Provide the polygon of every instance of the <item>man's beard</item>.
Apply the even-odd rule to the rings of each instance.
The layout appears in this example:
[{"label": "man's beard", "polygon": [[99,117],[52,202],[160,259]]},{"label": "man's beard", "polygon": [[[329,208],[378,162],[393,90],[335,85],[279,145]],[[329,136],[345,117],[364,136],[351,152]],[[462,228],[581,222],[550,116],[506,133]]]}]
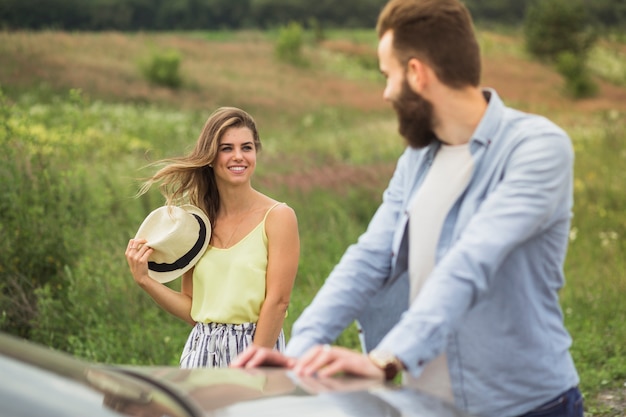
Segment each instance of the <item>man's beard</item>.
[{"label": "man's beard", "polygon": [[397,114],[399,126],[399,132],[407,141],[409,145],[414,148],[424,148],[437,139],[433,129],[433,123],[434,111],[431,103],[418,94],[411,90],[411,89],[405,77],[403,82],[401,91],[399,97],[391,102]]}]

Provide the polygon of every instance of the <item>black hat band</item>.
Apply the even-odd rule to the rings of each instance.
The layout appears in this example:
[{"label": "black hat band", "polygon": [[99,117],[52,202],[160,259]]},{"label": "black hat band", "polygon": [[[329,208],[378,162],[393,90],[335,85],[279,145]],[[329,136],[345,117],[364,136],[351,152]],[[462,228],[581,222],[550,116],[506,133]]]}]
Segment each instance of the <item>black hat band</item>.
[{"label": "black hat band", "polygon": [[153,271],[161,273],[170,272],[185,268],[200,252],[206,240],[206,227],[203,221],[198,215],[191,213],[198,222],[200,227],[198,239],[193,247],[188,252],[173,263],[158,263],[151,261],[148,262],[148,268]]}]

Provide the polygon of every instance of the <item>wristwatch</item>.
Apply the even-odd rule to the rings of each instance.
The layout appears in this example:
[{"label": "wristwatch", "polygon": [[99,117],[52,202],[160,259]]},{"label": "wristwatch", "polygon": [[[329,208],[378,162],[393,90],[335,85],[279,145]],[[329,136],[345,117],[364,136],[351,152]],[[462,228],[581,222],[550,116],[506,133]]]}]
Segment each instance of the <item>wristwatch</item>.
[{"label": "wristwatch", "polygon": [[368,355],[369,359],[374,363],[374,365],[383,370],[385,376],[385,380],[389,381],[393,380],[400,371],[404,369],[402,362],[394,355],[390,352],[381,350],[373,349]]}]

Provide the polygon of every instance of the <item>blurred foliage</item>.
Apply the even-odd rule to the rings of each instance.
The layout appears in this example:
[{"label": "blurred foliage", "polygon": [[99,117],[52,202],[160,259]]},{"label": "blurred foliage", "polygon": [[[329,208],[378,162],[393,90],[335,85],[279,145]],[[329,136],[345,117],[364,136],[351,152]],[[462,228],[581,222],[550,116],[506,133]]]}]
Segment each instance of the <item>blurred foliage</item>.
[{"label": "blurred foliage", "polygon": [[175,89],[182,85],[182,77],[180,71],[180,66],[182,58],[179,52],[175,50],[167,50],[165,51],[153,51],[151,55],[139,61],[139,67],[144,77],[150,82],[155,85],[169,87]]},{"label": "blurred foliage", "polygon": [[581,0],[536,0],[529,6],[524,22],[524,34],[528,51],[537,58],[551,62],[555,61],[560,53],[570,52],[576,55],[586,56],[594,44],[597,38],[597,34],[592,27],[590,18]]},{"label": "blurred foliage", "polygon": [[[82,255],[83,246],[72,241],[77,231],[83,229],[92,213],[93,205],[90,201],[90,193],[85,178],[85,171],[68,163],[80,154],[84,140],[63,140],[76,134],[73,126],[68,125],[59,130],[50,131],[40,124],[30,123],[28,115],[19,109],[9,105],[0,92],[0,232],[0,310],[2,314],[2,328],[25,337],[29,337],[32,324],[38,317],[35,299],[35,290],[46,286],[62,303],[67,285],[61,271],[65,265],[72,264]],[[78,100],[75,94],[68,105],[72,111]]]},{"label": "blurred foliage", "polygon": [[[155,132],[169,138],[177,136],[171,133],[186,126],[189,116],[182,120],[172,112],[152,116],[152,112],[137,106],[109,106],[84,100],[79,90],[74,90],[66,97],[54,97],[48,105],[28,96],[12,104],[0,94],[0,261],[0,329],[50,346],[96,360],[137,362],[134,349],[124,356],[124,346],[130,342],[142,344],[144,322],[132,323],[144,307],[148,314],[160,319],[165,315],[148,300],[129,302],[129,297],[141,300],[141,290],[121,279],[124,266],[121,248],[144,213],[161,202],[154,193],[141,199],[131,199],[134,192],[130,179],[139,173],[128,172],[129,160],[141,159],[151,143],[135,136],[139,128],[145,137],[155,137]],[[158,350],[158,343],[141,361],[164,360]],[[118,334],[122,330],[132,335],[105,344],[106,335]],[[141,118],[143,125],[136,124]]]},{"label": "blurred foliage", "polygon": [[581,377],[581,386],[586,395],[589,414],[613,416],[619,415],[624,410],[599,410],[595,394],[604,389],[618,389],[623,390],[626,378],[626,313],[622,299],[626,291],[626,280],[624,276],[626,269],[626,194],[622,191],[626,180],[626,171],[621,168],[626,164],[626,153],[623,144],[626,133],[626,113],[615,110],[609,110],[586,118],[593,121],[591,125],[579,122],[568,127],[574,143],[576,155],[575,181],[574,185],[575,201],[569,247],[565,271],[568,282],[562,291],[561,298],[567,327],[573,338],[572,353]]},{"label": "blurred foliage", "polygon": [[[288,24],[291,20],[307,24],[313,20],[323,27],[341,27],[346,28],[373,27],[379,12],[387,0],[319,0],[312,2],[299,0],[78,0],[1,0],[0,5],[0,27],[12,28],[86,30],[165,30],[267,28]],[[523,20],[527,6],[532,0],[464,0],[476,20],[481,23],[518,24]],[[626,24],[626,2],[610,0],[582,0],[589,15],[604,26],[619,27]]]},{"label": "blurred foliage", "polygon": [[535,0],[529,7],[524,23],[524,31],[526,47],[530,54],[539,59],[555,65],[558,72],[565,77],[565,92],[575,98],[581,98],[593,96],[597,91],[597,87],[591,77],[586,64],[589,53],[597,40],[597,31],[592,27],[590,18],[584,5],[581,0]]},{"label": "blurred foliage", "polygon": [[556,65],[557,70],[565,79],[565,92],[574,98],[584,98],[594,96],[598,90],[597,84],[592,79],[589,71],[586,66],[586,61],[583,55],[577,55],[572,52],[562,52],[557,56]]},{"label": "blurred foliage", "polygon": [[275,46],[275,53],[279,60],[298,66],[305,66],[307,62],[302,53],[304,42],[304,32],[302,26],[296,22],[290,22],[289,24],[280,28],[278,32],[278,37]]},{"label": "blurred foliage", "polygon": [[[612,41],[609,37],[609,41],[599,42],[590,52],[588,62],[588,66],[593,73],[603,79],[620,86],[626,86],[626,49],[621,48],[620,43],[617,39]],[[626,43],[626,33],[623,34],[624,40],[622,43]]]}]

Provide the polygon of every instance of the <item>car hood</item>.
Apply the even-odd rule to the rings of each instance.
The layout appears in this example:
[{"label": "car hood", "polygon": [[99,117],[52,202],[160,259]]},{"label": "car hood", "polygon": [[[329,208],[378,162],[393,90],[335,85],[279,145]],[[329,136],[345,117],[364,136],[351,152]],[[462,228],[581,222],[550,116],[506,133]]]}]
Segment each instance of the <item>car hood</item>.
[{"label": "car hood", "polygon": [[410,417],[469,417],[454,406],[436,398],[412,389],[363,378],[335,377],[330,378],[298,377],[289,370],[278,368],[233,369],[181,369],[177,367],[107,365],[91,363],[0,332],[0,415],[25,416],[40,415],[70,417],[92,416],[183,417],[218,416],[239,417],[248,416],[343,417],[395,416]]},{"label": "car hood", "polygon": [[185,402],[199,416],[253,416],[257,417],[270,416],[275,417],[288,416],[305,417],[322,416],[326,417],[413,416],[461,417],[466,415],[451,405],[436,398],[411,389],[362,378],[336,377],[330,378],[298,377],[289,370],[274,368],[240,369],[181,369],[169,367],[126,367],[123,372],[159,386]]}]

